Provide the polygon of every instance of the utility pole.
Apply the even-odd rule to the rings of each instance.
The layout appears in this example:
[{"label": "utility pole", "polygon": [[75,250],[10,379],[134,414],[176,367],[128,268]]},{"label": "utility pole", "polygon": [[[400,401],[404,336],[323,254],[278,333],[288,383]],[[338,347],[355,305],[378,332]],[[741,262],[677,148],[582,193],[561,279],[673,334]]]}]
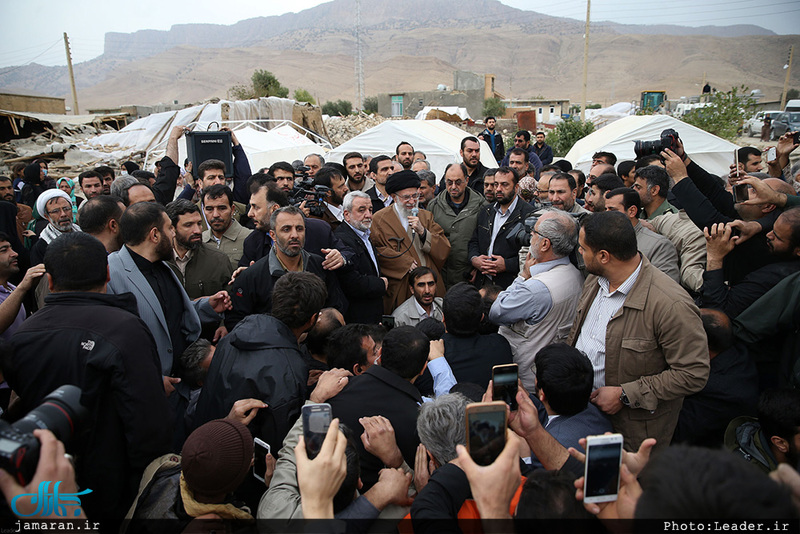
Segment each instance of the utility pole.
[{"label": "utility pole", "polygon": [[65,46],[67,63],[73,99],[73,115],[80,115],[78,104],[77,94],[74,76],[71,54],[68,35],[65,31],[63,34]]},{"label": "utility pole", "polygon": [[590,25],[590,6],[591,0],[587,0],[587,8],[585,28],[585,34],[583,72],[583,87],[582,96],[581,121],[585,120],[585,115],[587,103],[587,88],[588,66],[589,35]]},{"label": "utility pole", "polygon": [[787,99],[788,86],[791,73],[791,69],[793,57],[793,51],[794,47],[793,44],[790,48],[788,63],[786,67],[785,67],[787,71],[781,100],[780,109],[782,110],[785,108]]},{"label": "utility pole", "polygon": [[356,73],[356,109],[359,111],[363,111],[363,106],[365,98],[365,90],[363,64],[361,32],[360,0],[356,0],[356,63],[355,67]]}]

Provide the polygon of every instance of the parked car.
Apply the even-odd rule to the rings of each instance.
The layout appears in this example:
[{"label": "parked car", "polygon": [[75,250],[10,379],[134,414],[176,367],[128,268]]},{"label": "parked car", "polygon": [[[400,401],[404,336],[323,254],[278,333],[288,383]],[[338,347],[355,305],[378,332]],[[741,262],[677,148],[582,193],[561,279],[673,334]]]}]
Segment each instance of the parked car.
[{"label": "parked car", "polygon": [[800,131],[800,112],[783,112],[773,119],[771,127],[771,133],[770,140],[778,140],[784,133],[791,131]]},{"label": "parked car", "polygon": [[773,120],[782,112],[777,110],[771,111],[766,110],[757,112],[753,117],[745,121],[743,125],[743,133],[748,136],[753,137],[759,137],[764,119],[768,117]]}]

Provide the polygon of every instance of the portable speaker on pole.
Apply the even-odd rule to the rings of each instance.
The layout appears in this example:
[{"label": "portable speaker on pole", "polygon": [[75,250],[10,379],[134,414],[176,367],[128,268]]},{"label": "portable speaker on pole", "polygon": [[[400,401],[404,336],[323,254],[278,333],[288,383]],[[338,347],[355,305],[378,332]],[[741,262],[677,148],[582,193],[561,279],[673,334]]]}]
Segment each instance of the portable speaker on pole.
[{"label": "portable speaker on pole", "polygon": [[191,163],[194,170],[195,177],[199,179],[196,172],[200,164],[209,159],[216,159],[222,161],[225,165],[225,176],[229,178],[233,176],[232,145],[232,136],[230,131],[193,131],[186,133],[186,142],[188,158]]}]

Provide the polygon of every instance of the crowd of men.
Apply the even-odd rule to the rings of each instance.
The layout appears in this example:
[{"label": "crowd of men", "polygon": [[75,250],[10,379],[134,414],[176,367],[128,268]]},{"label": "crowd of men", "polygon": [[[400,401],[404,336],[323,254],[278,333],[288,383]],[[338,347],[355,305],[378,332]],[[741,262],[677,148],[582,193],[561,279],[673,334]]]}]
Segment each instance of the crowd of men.
[{"label": "crowd of men", "polygon": [[[339,165],[317,154],[252,172],[244,150],[232,132],[233,167],[206,159],[195,168],[178,162],[178,141],[187,129],[177,126],[170,133],[165,155],[150,173],[129,162],[121,173],[107,166],[84,171],[75,184],[48,179],[45,160],[16,169],[20,177],[0,177],[0,364],[3,419],[16,422],[64,384],[79,386],[86,415],[71,439],[36,430],[42,448],[37,473],[27,486],[0,469],[0,486],[18,517],[35,516],[36,482],[60,479],[65,490],[92,489],[70,508],[106,532],[148,530],[147,521],[165,520],[173,532],[196,527],[192,520],[228,520],[275,532],[298,518],[339,518],[347,531],[365,531],[379,517],[417,532],[442,532],[442,520],[494,519],[530,519],[797,518],[800,490],[800,164],[790,165],[794,133],[781,136],[765,175],[759,149],[743,148],[729,175],[715,177],[692,160],[692,148],[678,140],[672,149],[626,162],[607,152],[595,153],[588,175],[555,158],[543,132],[518,131],[507,151],[493,117],[486,117],[484,132],[462,139],[459,158],[436,177],[424,154],[402,139],[388,155],[346,154]],[[517,363],[519,381],[504,448],[492,466],[477,466],[464,449],[466,404],[493,400],[492,367]],[[617,504],[582,504],[585,437],[608,432],[622,433],[625,449]],[[334,418],[317,458],[307,457],[300,412],[305,403],[329,403]],[[252,474],[253,437],[271,445],[265,472]],[[490,145],[497,168],[482,166],[480,139]]]}]

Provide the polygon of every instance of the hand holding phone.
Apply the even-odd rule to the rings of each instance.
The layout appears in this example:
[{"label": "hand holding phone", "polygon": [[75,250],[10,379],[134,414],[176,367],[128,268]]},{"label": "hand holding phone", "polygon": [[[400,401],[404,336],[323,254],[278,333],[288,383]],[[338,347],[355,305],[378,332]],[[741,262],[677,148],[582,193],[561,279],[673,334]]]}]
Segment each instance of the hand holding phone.
[{"label": "hand holding phone", "polygon": [[767,163],[775,161],[777,158],[776,147],[770,147],[767,151],[766,158]]},{"label": "hand holding phone", "polygon": [[388,330],[389,330],[393,329],[396,325],[395,318],[391,315],[383,315],[382,317],[381,324]]},{"label": "hand holding phone", "polygon": [[253,476],[261,482],[265,482],[265,475],[267,468],[266,457],[271,451],[270,445],[258,438],[254,438],[254,462],[252,468]]},{"label": "hand holding phone", "polygon": [[318,455],[321,448],[332,419],[331,405],[327,403],[321,403],[319,404],[307,404],[302,407],[302,414],[304,438],[308,458],[313,459]]},{"label": "hand holding phone", "polygon": [[505,447],[506,439],[507,415],[507,404],[501,401],[472,403],[466,406],[466,439],[467,449],[476,464],[484,466],[492,464]]},{"label": "hand holding phone", "polygon": [[617,500],[619,491],[621,462],[622,458],[623,436],[619,433],[599,436],[588,436],[586,440],[586,448],[584,486],[584,503],[596,503],[613,501]]},{"label": "hand holding phone", "polygon": [[518,407],[516,399],[516,395],[518,390],[518,364],[508,364],[506,365],[497,365],[492,368],[492,387],[493,385],[492,399],[505,402],[509,407],[511,411],[516,411]]}]

